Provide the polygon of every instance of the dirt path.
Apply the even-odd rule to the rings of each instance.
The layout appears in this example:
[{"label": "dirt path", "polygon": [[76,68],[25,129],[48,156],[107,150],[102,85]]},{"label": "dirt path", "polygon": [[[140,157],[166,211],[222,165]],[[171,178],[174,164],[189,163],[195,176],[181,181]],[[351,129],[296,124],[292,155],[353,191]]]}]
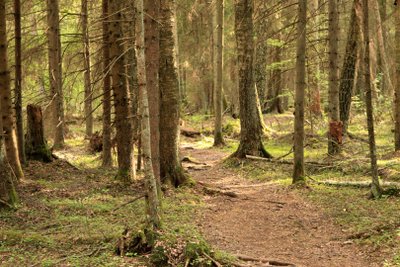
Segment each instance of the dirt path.
[{"label": "dirt path", "polygon": [[[311,204],[294,191],[273,183],[257,184],[218,164],[226,154],[212,149],[199,150],[193,149],[184,149],[184,154],[189,155],[201,162],[205,163],[210,167],[190,171],[193,178],[198,181],[216,188],[225,189],[237,193],[239,197],[235,198],[222,195],[204,196],[208,210],[202,214],[199,220],[199,225],[203,233],[210,243],[220,249],[236,254],[246,255],[251,257],[292,263],[297,266],[318,267],[331,267],[338,266],[342,267],[381,266],[371,256],[371,258],[356,245],[348,241],[340,227],[334,224],[333,220]],[[251,262],[248,266],[263,266]]]}]

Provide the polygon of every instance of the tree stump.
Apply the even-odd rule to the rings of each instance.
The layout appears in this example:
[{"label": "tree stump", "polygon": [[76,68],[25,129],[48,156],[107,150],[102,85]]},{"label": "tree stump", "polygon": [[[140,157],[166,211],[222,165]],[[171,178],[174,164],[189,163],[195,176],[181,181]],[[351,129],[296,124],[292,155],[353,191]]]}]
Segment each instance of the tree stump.
[{"label": "tree stump", "polygon": [[25,140],[26,140],[25,147],[26,145],[26,155],[29,160],[36,160],[44,162],[50,162],[53,160],[51,151],[48,146],[44,136],[43,117],[41,107],[36,105],[27,105],[27,132]]}]

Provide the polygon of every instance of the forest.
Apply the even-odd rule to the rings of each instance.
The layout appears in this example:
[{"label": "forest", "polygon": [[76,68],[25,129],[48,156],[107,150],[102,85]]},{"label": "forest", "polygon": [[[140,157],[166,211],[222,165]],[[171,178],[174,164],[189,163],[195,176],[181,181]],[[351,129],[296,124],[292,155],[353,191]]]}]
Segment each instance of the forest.
[{"label": "forest", "polygon": [[395,0],[48,0],[0,0],[0,266],[96,266],[255,267],[259,266],[334,267],[400,267],[400,4]]}]

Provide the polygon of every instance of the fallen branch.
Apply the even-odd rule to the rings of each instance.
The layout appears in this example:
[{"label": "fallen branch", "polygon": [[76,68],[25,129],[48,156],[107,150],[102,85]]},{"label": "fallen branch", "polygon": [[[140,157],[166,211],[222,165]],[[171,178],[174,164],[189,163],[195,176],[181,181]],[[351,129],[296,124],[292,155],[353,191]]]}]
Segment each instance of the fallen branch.
[{"label": "fallen branch", "polygon": [[365,143],[369,144],[369,141],[361,137],[359,137],[354,134],[353,134],[348,131],[346,132],[348,137],[353,140],[355,140]]},{"label": "fallen branch", "polygon": [[15,207],[14,207],[2,199],[0,197],[0,203],[4,205],[13,210],[15,210]]},{"label": "fallen branch", "polygon": [[119,209],[132,203],[140,199],[145,197],[146,195],[147,194],[143,194],[141,195],[140,195],[137,197],[125,203],[124,203],[117,207],[113,209],[113,213],[114,212]]},{"label": "fallen branch", "polygon": [[[321,181],[316,180],[308,176],[309,179],[313,182],[322,185],[332,186],[343,187],[363,188],[370,188],[372,182],[368,181],[335,181],[331,180]],[[381,182],[381,186],[384,187],[393,187],[400,188],[400,183],[392,182]]]},{"label": "fallen branch", "polygon": [[221,264],[213,258],[206,253],[204,251],[203,254],[204,256],[215,264],[215,266],[220,267],[222,267],[222,264]]},{"label": "fallen branch", "polygon": [[[246,158],[249,159],[254,160],[265,161],[275,163],[285,164],[289,165],[293,165],[293,161],[291,160],[286,160],[270,158],[266,158],[255,156],[250,155],[246,155]],[[313,161],[306,161],[308,162],[303,162],[307,165],[311,165],[315,167],[319,167],[334,168],[339,167],[328,163],[317,162]]]},{"label": "fallen branch", "polygon": [[238,254],[240,255],[235,255],[237,258],[243,261],[259,262],[268,264],[268,266],[278,266],[291,267],[295,267],[295,265],[290,263],[281,262],[276,260],[271,260],[255,258],[249,256]]}]

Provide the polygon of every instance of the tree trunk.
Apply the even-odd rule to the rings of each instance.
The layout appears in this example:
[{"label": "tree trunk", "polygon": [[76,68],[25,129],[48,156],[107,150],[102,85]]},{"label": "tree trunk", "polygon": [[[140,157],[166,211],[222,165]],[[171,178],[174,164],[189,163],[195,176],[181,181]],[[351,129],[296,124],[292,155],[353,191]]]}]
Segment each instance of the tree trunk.
[{"label": "tree trunk", "polygon": [[[316,62],[309,66],[308,67],[308,72],[311,74],[309,78],[310,82],[310,90],[309,88],[310,99],[309,108],[311,116],[320,117],[322,116],[321,105],[320,81],[321,79],[321,63],[319,57],[320,53],[322,53],[321,48],[320,42],[311,42],[313,47],[310,52],[312,54],[311,58],[317,58]],[[311,0],[310,3],[310,8],[314,19],[313,24],[313,40],[320,40],[321,25],[321,21],[320,16],[323,13],[321,5],[319,0]],[[315,118],[310,117],[311,121]]]},{"label": "tree trunk", "polygon": [[151,136],[149,112],[149,106],[146,82],[146,64],[145,57],[144,36],[145,32],[143,16],[143,0],[135,0],[136,10],[136,40],[138,73],[137,74],[139,87],[140,97],[141,130],[142,150],[142,156],[144,164],[145,182],[147,193],[147,205],[148,221],[149,227],[154,230],[158,229],[160,225],[159,202],[157,184],[153,171],[151,151]]},{"label": "tree trunk", "polygon": [[117,179],[118,179],[124,182],[131,182],[132,160],[132,131],[129,96],[126,84],[125,69],[125,59],[123,45],[124,41],[122,31],[122,3],[118,0],[109,0],[109,10],[111,22],[109,26],[110,46],[110,58],[113,63],[111,69],[112,85],[112,89],[114,96],[115,120],[118,161],[118,170]]},{"label": "tree trunk", "polygon": [[376,146],[375,142],[374,123],[373,113],[372,96],[371,80],[370,67],[370,52],[369,17],[368,0],[363,0],[363,28],[365,48],[364,60],[365,70],[365,89],[366,107],[368,130],[371,165],[372,180],[371,187],[371,193],[374,198],[378,198],[381,196],[382,192],[379,182],[377,163]]},{"label": "tree trunk", "polygon": [[110,46],[109,30],[108,5],[108,0],[102,0],[102,16],[103,20],[102,24],[103,28],[102,34],[103,34],[103,45],[102,49],[103,51],[103,133],[102,137],[103,141],[102,160],[102,167],[112,167],[111,142],[111,97],[110,62],[110,51],[109,44]]},{"label": "tree trunk", "polygon": [[360,35],[360,30],[361,25],[360,16],[361,4],[360,0],[354,0],[349,27],[346,48],[345,57],[342,69],[339,90],[340,114],[340,119],[342,123],[343,127],[343,133],[345,134],[347,130],[349,120],[353,90],[355,84],[356,70],[358,52],[359,48],[358,44],[361,40]]},{"label": "tree trunk", "polygon": [[253,29],[253,4],[251,0],[235,0],[235,31],[237,46],[239,77],[239,98],[241,131],[240,136],[240,143],[238,149],[232,156],[239,158],[244,158],[248,155],[267,157],[272,157],[265,149],[262,143],[263,127],[257,92],[255,86],[253,76],[253,62],[254,52]]},{"label": "tree trunk", "polygon": [[150,118],[151,148],[152,161],[154,174],[159,184],[160,182],[160,154],[159,150],[160,134],[159,128],[160,118],[160,94],[158,82],[159,58],[159,24],[158,20],[160,16],[160,0],[144,0],[146,15],[144,19],[145,35],[145,45],[146,67],[146,77],[148,96]]},{"label": "tree trunk", "polygon": [[48,28],[47,32],[48,44],[49,69],[50,91],[52,96],[53,118],[54,144],[54,148],[58,149],[64,147],[64,110],[62,86],[62,65],[61,46],[59,22],[59,4],[58,0],[47,0],[47,16]]},{"label": "tree trunk", "polygon": [[93,124],[92,101],[92,92],[91,77],[90,50],[90,46],[88,24],[88,9],[87,5],[88,0],[82,0],[81,21],[82,19],[82,32],[83,40],[82,40],[84,47],[83,51],[84,59],[84,106],[86,129],[86,137],[90,138],[93,133]]},{"label": "tree trunk", "polygon": [[161,25],[160,32],[160,56],[159,77],[160,99],[160,175],[162,183],[168,183],[176,187],[184,183],[187,178],[184,172],[179,159],[179,130],[180,106],[178,76],[176,65],[174,50],[173,24],[175,0],[168,1],[162,0],[160,3],[160,17]]},{"label": "tree trunk", "polygon": [[333,155],[338,154],[340,150],[340,145],[342,141],[342,126],[340,121],[339,104],[339,90],[338,53],[339,17],[337,6],[337,1],[329,1],[329,30],[328,34],[329,40],[329,114],[328,149],[328,154]]},{"label": "tree trunk", "polygon": [[376,28],[378,48],[383,75],[381,85],[381,90],[385,93],[389,93],[386,95],[390,95],[393,91],[393,87],[391,78],[390,65],[386,52],[385,41],[385,37],[384,28],[382,22],[380,8],[378,0],[372,0],[372,7],[374,11],[374,15],[376,20]]},{"label": "tree trunk", "polygon": [[16,121],[17,137],[19,152],[19,156],[21,164],[25,164],[26,162],[24,142],[23,116],[22,105],[22,73],[21,54],[22,50],[21,45],[21,5],[20,0],[14,0],[14,8],[15,30],[15,99],[14,103],[15,109]]},{"label": "tree trunk", "polygon": [[31,160],[36,160],[46,162],[52,162],[52,157],[51,152],[48,146],[44,136],[43,122],[43,118],[42,111],[40,106],[32,105],[27,105],[27,123],[26,146],[26,150],[27,158]]},{"label": "tree trunk", "polygon": [[307,13],[307,1],[299,1],[297,31],[298,33],[297,44],[296,76],[295,108],[294,137],[294,159],[293,182],[294,183],[304,182],[304,103],[306,83],[306,56],[305,58],[306,50],[306,35]]},{"label": "tree trunk", "polygon": [[[18,197],[17,193],[15,189],[14,182],[11,174],[12,170],[10,168],[5,154],[5,150],[3,141],[3,137],[0,133],[0,210],[5,209],[14,209],[18,201]],[[0,9],[4,8],[4,1],[0,0]],[[0,118],[0,127],[2,127],[1,116]],[[0,10],[0,15],[2,12]]]},{"label": "tree trunk", "polygon": [[12,104],[12,100],[10,84],[10,75],[8,67],[7,50],[8,45],[7,41],[6,26],[6,12],[5,1],[1,0],[0,3],[0,108],[1,108],[0,112],[2,119],[2,128],[0,128],[0,134],[3,134],[5,148],[6,150],[7,158],[14,172],[18,181],[24,177],[20,162],[16,136]]},{"label": "tree trunk", "polygon": [[214,43],[214,110],[215,114],[214,137],[214,146],[224,146],[224,141],[222,131],[223,103],[222,105],[222,82],[223,60],[223,36],[224,18],[223,14],[224,10],[224,0],[216,0],[215,14],[216,22],[215,29],[216,33]]},{"label": "tree trunk", "polygon": [[396,88],[394,96],[394,109],[395,115],[394,113],[395,121],[395,150],[398,151],[400,150],[400,44],[400,8],[398,5],[395,9],[395,19],[397,27],[395,29],[395,43],[397,44],[395,48],[396,68],[396,75],[397,81]]}]

